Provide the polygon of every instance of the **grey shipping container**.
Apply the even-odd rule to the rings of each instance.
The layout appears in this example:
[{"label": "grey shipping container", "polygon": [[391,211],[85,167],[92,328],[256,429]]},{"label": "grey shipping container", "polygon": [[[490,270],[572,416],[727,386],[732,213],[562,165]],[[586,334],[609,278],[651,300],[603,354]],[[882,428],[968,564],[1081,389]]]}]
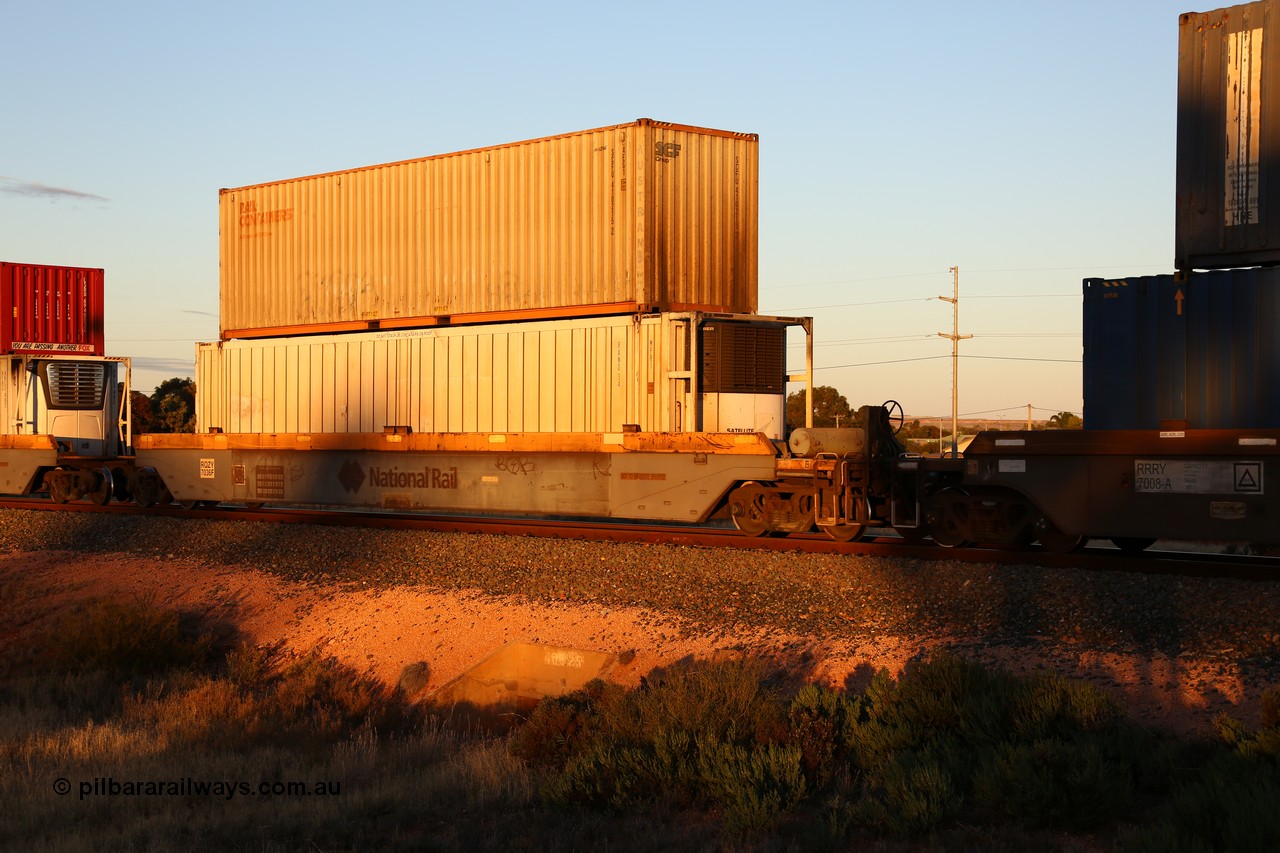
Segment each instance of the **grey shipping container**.
[{"label": "grey shipping container", "polygon": [[1089,279],[1084,282],[1083,371],[1084,419],[1085,429],[1280,429],[1280,269],[1260,268],[1194,273],[1182,280],[1170,275],[1111,280]]},{"label": "grey shipping container", "polygon": [[630,423],[645,432],[760,432],[775,440],[783,437],[786,328],[802,321],[788,318],[727,318],[690,312],[641,316],[613,316],[421,329],[237,340],[197,345],[197,426],[200,432],[287,434],[383,433],[388,427],[415,433],[570,433],[621,432]]},{"label": "grey shipping container", "polygon": [[1177,128],[1175,267],[1180,270],[1218,269],[1280,262],[1280,137],[1280,2],[1276,0],[1261,1],[1207,12],[1180,16]]},{"label": "grey shipping container", "polygon": [[704,311],[751,314],[757,310],[758,136],[644,120],[631,123],[486,148],[220,191],[221,338],[228,339],[572,317],[654,311]]}]

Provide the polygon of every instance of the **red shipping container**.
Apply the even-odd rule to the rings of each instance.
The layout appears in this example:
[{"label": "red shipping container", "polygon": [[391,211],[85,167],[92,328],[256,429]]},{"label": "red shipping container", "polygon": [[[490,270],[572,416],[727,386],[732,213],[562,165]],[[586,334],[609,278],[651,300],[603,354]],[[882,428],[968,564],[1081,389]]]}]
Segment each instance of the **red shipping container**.
[{"label": "red shipping container", "polygon": [[40,265],[0,262],[0,354],[73,354],[104,355],[104,269]]}]

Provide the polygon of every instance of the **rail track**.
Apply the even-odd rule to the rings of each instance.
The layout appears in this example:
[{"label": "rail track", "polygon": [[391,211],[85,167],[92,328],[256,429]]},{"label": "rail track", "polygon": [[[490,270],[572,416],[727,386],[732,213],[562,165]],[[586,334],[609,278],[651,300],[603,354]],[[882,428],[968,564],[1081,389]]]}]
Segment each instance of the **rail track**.
[{"label": "rail track", "polygon": [[1160,542],[1141,554],[1124,553],[1108,544],[1091,545],[1071,554],[1054,554],[1042,549],[944,548],[929,542],[910,542],[888,529],[874,529],[858,542],[838,542],[820,533],[794,534],[785,537],[751,536],[729,526],[723,529],[634,523],[365,511],[226,505],[188,509],[174,505],[145,508],[117,503],[102,506],[89,502],[58,504],[40,498],[0,498],[0,510],[20,510],[192,518],[205,520],[360,527],[674,545],[695,547],[861,556],[932,561],[953,561],[1197,577],[1218,577],[1245,580],[1280,580],[1280,556],[1222,553],[1223,549],[1197,543]]}]

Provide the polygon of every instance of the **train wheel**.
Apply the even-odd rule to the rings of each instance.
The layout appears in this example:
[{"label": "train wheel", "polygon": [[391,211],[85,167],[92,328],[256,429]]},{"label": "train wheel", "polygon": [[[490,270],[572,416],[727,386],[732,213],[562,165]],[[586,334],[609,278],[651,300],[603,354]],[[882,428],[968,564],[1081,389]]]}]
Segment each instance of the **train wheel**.
[{"label": "train wheel", "polygon": [[1044,549],[1052,553],[1061,554],[1067,554],[1079,550],[1088,542],[1088,536],[1063,532],[1047,519],[1042,518],[1035,525],[1037,538]]},{"label": "train wheel", "polygon": [[180,508],[189,511],[194,509],[201,505],[202,502],[195,500],[181,500],[177,502]]},{"label": "train wheel", "polygon": [[736,527],[743,532],[751,536],[761,536],[768,530],[768,518],[765,506],[765,497],[763,489],[755,485],[748,485],[737,488],[730,496],[729,503],[730,513]]},{"label": "train wheel", "polygon": [[44,483],[49,495],[51,501],[58,504],[65,504],[69,502],[71,497],[66,481],[62,476],[58,476],[58,472],[51,471],[45,475]]},{"label": "train wheel", "polygon": [[791,501],[791,512],[792,520],[780,528],[779,532],[784,534],[803,533],[810,531],[814,525],[815,517],[815,500],[813,494],[795,494]]},{"label": "train wheel", "polygon": [[853,497],[854,503],[853,510],[854,520],[842,523],[824,524],[818,523],[818,529],[834,540],[842,542],[851,542],[860,539],[864,534],[868,526],[871,516],[871,509],[869,504],[861,493]]},{"label": "train wheel", "polygon": [[834,540],[842,542],[851,542],[860,539],[868,528],[866,524],[835,524],[833,525],[818,525],[821,531]]},{"label": "train wheel", "polygon": [[1134,554],[1142,552],[1157,541],[1153,538],[1123,537],[1113,537],[1110,541],[1121,551],[1128,554]]},{"label": "train wheel", "polygon": [[110,502],[115,486],[111,472],[104,467],[94,474],[95,484],[93,488],[85,494],[98,506],[105,506]]},{"label": "train wheel", "polygon": [[923,524],[911,527],[893,527],[894,531],[905,540],[912,543],[920,542],[926,538],[928,534],[928,528]]},{"label": "train wheel", "polygon": [[926,508],[925,516],[929,534],[937,545],[946,548],[962,547],[968,544],[964,534],[964,525],[967,518],[968,508],[964,502],[951,499],[967,497],[967,493],[961,490],[948,488],[942,490],[930,498]]}]

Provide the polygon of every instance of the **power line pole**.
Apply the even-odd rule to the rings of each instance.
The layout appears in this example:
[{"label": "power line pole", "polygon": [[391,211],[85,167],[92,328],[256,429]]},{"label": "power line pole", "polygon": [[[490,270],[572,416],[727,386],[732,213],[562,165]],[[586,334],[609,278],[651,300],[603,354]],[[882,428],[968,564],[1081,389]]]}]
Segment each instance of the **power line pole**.
[{"label": "power line pole", "polygon": [[958,456],[958,342],[963,339],[973,338],[971,334],[960,335],[958,331],[959,273],[958,265],[948,268],[953,275],[953,297],[938,296],[940,300],[952,303],[953,307],[953,330],[951,334],[937,333],[941,337],[952,340],[952,456]]}]

